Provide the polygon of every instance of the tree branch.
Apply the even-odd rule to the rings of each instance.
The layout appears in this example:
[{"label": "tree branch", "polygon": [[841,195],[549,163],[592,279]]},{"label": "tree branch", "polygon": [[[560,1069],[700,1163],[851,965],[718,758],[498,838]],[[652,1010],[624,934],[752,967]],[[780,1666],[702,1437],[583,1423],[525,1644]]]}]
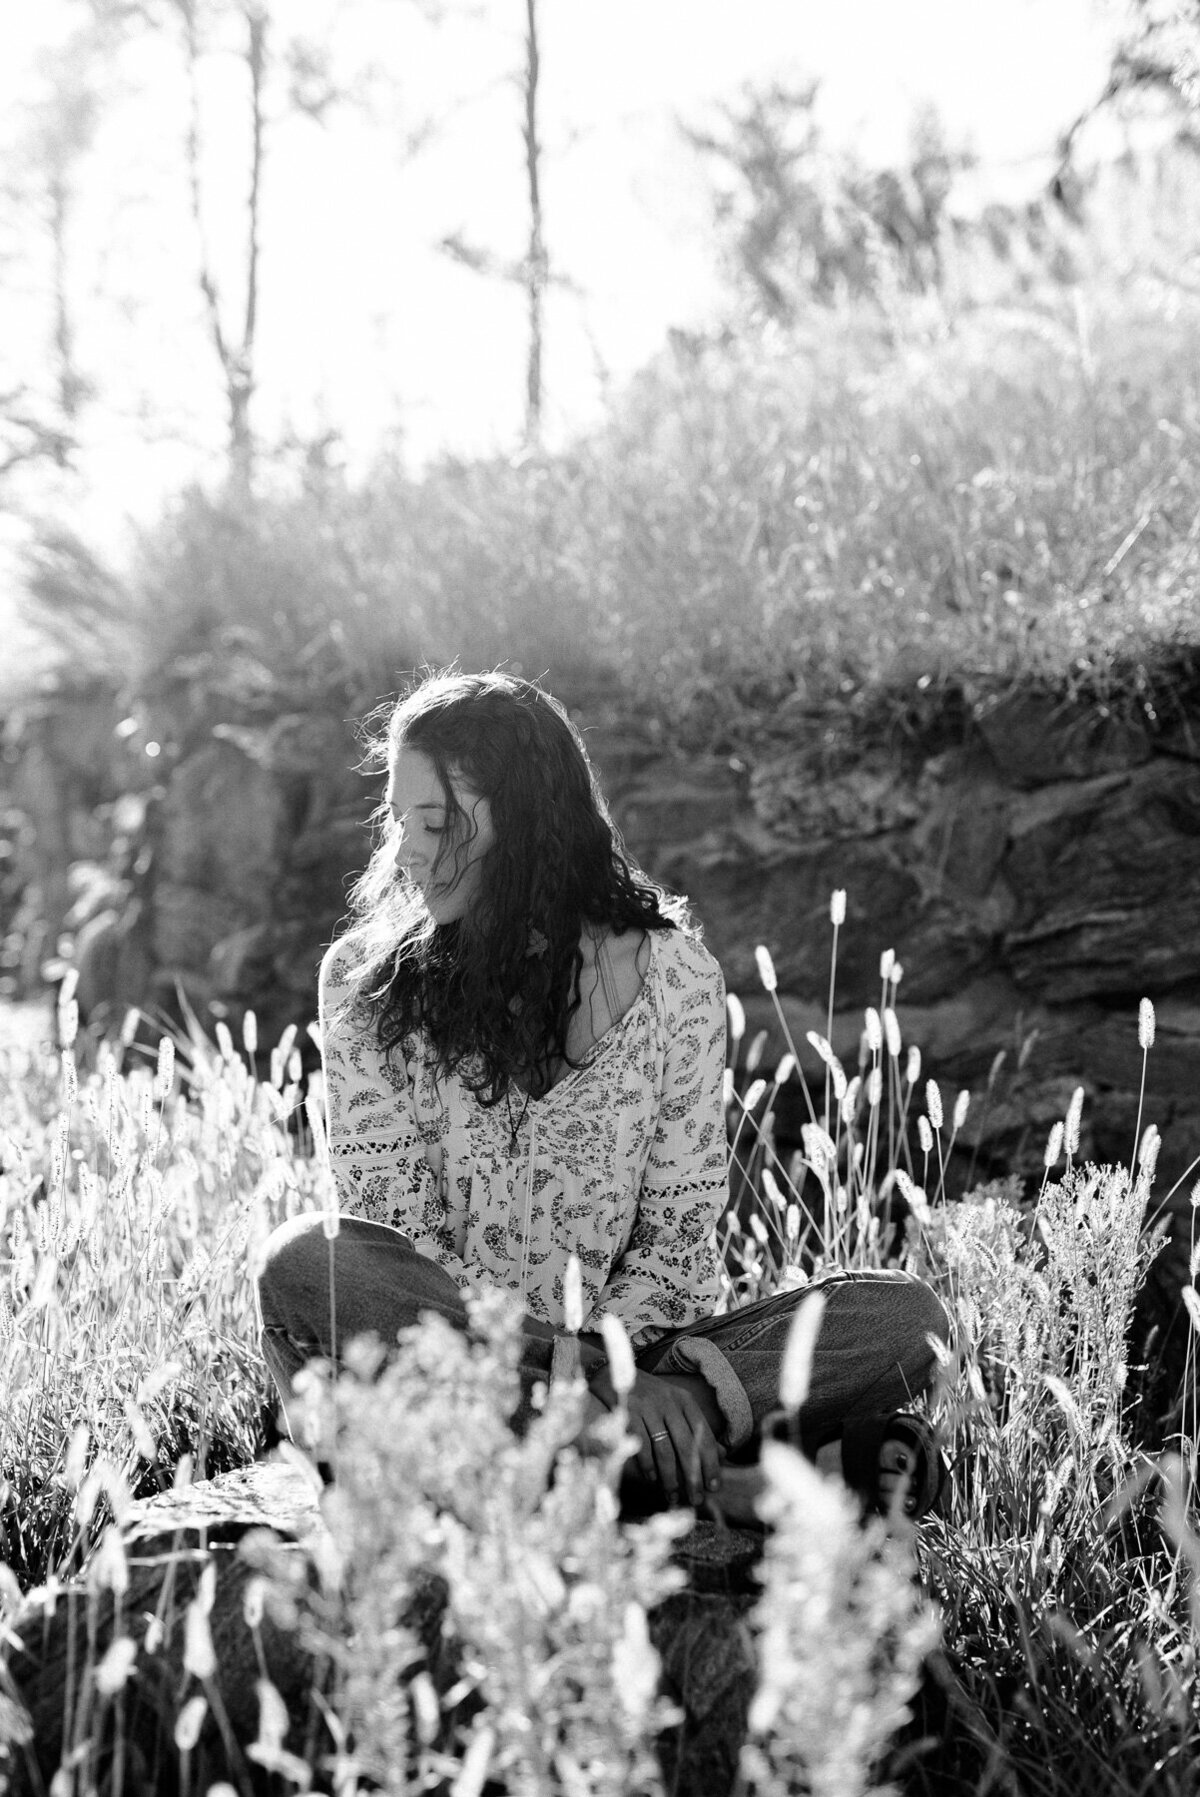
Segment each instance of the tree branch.
[{"label": "tree branch", "polygon": [[251,366],[256,333],[258,297],[260,198],[265,145],[263,99],[266,59],[267,16],[265,7],[256,0],[250,0],[246,13],[249,34],[247,58],[251,83],[252,158],[248,208],[247,289],[241,360],[245,370]]}]

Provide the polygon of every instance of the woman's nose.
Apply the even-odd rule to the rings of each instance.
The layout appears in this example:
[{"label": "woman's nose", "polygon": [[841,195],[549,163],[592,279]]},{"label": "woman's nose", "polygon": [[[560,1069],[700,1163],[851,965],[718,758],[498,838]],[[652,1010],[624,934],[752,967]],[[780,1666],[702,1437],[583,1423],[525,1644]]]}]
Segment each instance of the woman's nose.
[{"label": "woman's nose", "polygon": [[418,880],[425,870],[422,854],[409,838],[401,834],[396,843],[394,853],[394,862],[397,869],[402,875],[407,875],[410,879]]}]

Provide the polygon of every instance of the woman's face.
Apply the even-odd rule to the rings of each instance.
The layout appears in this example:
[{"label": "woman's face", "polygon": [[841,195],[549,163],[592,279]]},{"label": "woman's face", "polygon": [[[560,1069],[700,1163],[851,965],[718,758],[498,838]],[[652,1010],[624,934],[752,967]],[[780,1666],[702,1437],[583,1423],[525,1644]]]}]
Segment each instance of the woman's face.
[{"label": "woman's face", "polygon": [[418,750],[402,746],[393,751],[385,799],[395,823],[394,848],[397,868],[418,888],[433,919],[439,925],[457,921],[468,912],[477,895],[481,879],[481,863],[496,838],[488,801],[452,777],[453,794],[467,820],[448,812],[446,796],[434,762]]}]

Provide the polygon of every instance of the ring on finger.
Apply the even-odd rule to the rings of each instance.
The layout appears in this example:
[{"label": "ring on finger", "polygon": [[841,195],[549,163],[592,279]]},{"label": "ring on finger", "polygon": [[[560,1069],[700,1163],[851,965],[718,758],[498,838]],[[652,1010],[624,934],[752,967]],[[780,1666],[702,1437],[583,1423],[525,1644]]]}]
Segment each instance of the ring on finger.
[{"label": "ring on finger", "polygon": [[669,1439],[669,1431],[663,1430],[664,1431],[652,1432],[649,1433],[649,1440],[653,1442],[666,1439]]}]

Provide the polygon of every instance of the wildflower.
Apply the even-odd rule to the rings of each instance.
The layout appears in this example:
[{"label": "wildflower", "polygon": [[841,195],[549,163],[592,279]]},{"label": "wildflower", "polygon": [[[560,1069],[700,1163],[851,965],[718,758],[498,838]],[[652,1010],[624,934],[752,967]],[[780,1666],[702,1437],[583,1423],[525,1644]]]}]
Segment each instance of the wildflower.
[{"label": "wildflower", "polygon": [[837,1482],[825,1479],[794,1450],[767,1442],[762,1457],[768,1485],[762,1508],[774,1531],[767,1537],[762,1596],[752,1619],[760,1640],[761,1681],[750,1710],[750,1736],[742,1767],[744,1784],[758,1793],[810,1790],[817,1797],[860,1797],[872,1788],[871,1777],[915,1690],[922,1661],[936,1640],[936,1624],[916,1590],[905,1550],[885,1538],[881,1523],[862,1530],[852,1500]]},{"label": "wildflower", "polygon": [[243,1043],[247,1053],[252,1057],[256,1054],[258,1045],[257,1024],[256,1014],[252,1009],[248,1008],[243,1015],[242,1026]]},{"label": "wildflower", "polygon": [[1143,1134],[1138,1151],[1138,1165],[1140,1173],[1147,1181],[1153,1178],[1161,1145],[1160,1133],[1156,1125],[1150,1123]]},{"label": "wildflower", "polygon": [[479,1797],[483,1790],[495,1746],[495,1731],[488,1725],[475,1730],[457,1776],[451,1788],[450,1797]]},{"label": "wildflower", "polygon": [[1064,1140],[1067,1156],[1073,1158],[1079,1154],[1081,1117],[1084,1095],[1084,1088],[1078,1085],[1074,1090],[1069,1104],[1065,1121]]},{"label": "wildflower", "polygon": [[845,922],[847,895],[845,889],[836,889],[831,893],[830,908],[830,918],[834,927],[838,928]]},{"label": "wildflower", "polygon": [[865,1032],[868,1049],[873,1055],[881,1052],[883,1044],[883,1027],[879,1012],[874,1007],[868,1006],[865,1012]]},{"label": "wildflower", "polygon": [[1138,1042],[1143,1051],[1148,1051],[1153,1045],[1155,1037],[1155,1012],[1153,1004],[1147,997],[1143,997],[1140,1002],[1139,1009]]},{"label": "wildflower", "polygon": [[92,1557],[88,1570],[88,1583],[93,1590],[109,1589],[119,1598],[127,1591],[129,1582],[128,1562],[124,1543],[116,1526],[110,1524],[105,1531],[98,1548]]},{"label": "wildflower", "polygon": [[915,1086],[920,1076],[921,1068],[921,1053],[919,1047],[914,1044],[909,1047],[906,1065],[906,1082],[910,1088]]},{"label": "wildflower", "polygon": [[583,1327],[583,1292],[581,1263],[573,1252],[568,1258],[564,1276],[563,1308],[565,1329],[572,1334],[578,1334]]},{"label": "wildflower", "polygon": [[137,1656],[136,1643],[125,1635],[113,1641],[97,1666],[94,1675],[96,1687],[103,1696],[112,1698],[125,1686],[132,1672]]},{"label": "wildflower", "polygon": [[78,1490],[85,1475],[88,1448],[90,1444],[90,1433],[86,1424],[78,1422],[72,1433],[64,1464],[64,1481],[70,1490]]},{"label": "wildflower", "polygon": [[797,1310],[790,1329],[780,1369],[779,1382],[780,1402],[786,1410],[795,1412],[803,1405],[809,1389],[813,1355],[823,1316],[825,1300],[821,1293],[815,1291]]},{"label": "wildflower", "polygon": [[957,1096],[952,1118],[952,1127],[955,1132],[959,1131],[965,1122],[968,1112],[970,1101],[970,1092],[962,1089]]},{"label": "wildflower", "polygon": [[781,1211],[786,1208],[787,1202],[773,1173],[770,1168],[764,1168],[761,1177],[764,1194],[773,1205]]},{"label": "wildflower", "polygon": [[934,1144],[933,1133],[928,1118],[923,1114],[918,1116],[917,1123],[918,1138],[922,1152],[927,1156],[932,1153]]},{"label": "wildflower", "polygon": [[259,1575],[248,1580],[243,1597],[243,1615],[247,1628],[253,1632],[260,1627],[263,1619],[265,1604],[265,1580]]},{"label": "wildflower", "polygon": [[944,1118],[940,1088],[935,1080],[931,1079],[926,1084],[926,1099],[927,1111],[932,1128],[936,1131],[942,1130]]},{"label": "wildflower", "polygon": [[774,993],[777,989],[777,978],[772,958],[767,948],[760,944],[755,948],[755,957],[760,980],[764,989],[769,993]]},{"label": "wildflower", "polygon": [[207,1701],[201,1694],[190,1699],[180,1711],[175,1723],[174,1736],[175,1745],[181,1753],[189,1753],[196,1747],[208,1708]]},{"label": "wildflower", "polygon": [[1056,1120],[1051,1130],[1044,1153],[1044,1165],[1048,1172],[1055,1166],[1061,1155],[1064,1135],[1064,1127],[1061,1121]]},{"label": "wildflower", "polygon": [[138,1404],[127,1394],[123,1400],[123,1409],[137,1453],[150,1465],[157,1461],[157,1448],[144,1414]]},{"label": "wildflower", "polygon": [[924,1189],[916,1185],[904,1169],[898,1167],[895,1171],[895,1182],[911,1213],[918,1223],[923,1226],[930,1222],[932,1213]]},{"label": "wildflower", "polygon": [[783,1056],[776,1069],[774,1082],[777,1087],[782,1087],[790,1080],[796,1068],[795,1056],[789,1051]]},{"label": "wildflower", "polygon": [[160,1101],[164,1100],[169,1095],[173,1080],[175,1056],[174,1040],[169,1035],[165,1035],[161,1038],[158,1049],[156,1072],[154,1082],[154,1097]]},{"label": "wildflower", "polygon": [[726,1008],[730,1041],[735,1051],[745,1035],[746,1021],[744,1007],[736,994],[726,993]]},{"label": "wildflower", "polygon": [[274,1761],[283,1749],[289,1726],[288,1712],[281,1694],[272,1682],[265,1677],[255,1681],[259,1704],[259,1723],[257,1739],[255,1744],[263,1758]]},{"label": "wildflower", "polygon": [[60,1045],[65,1052],[72,1048],[78,1034],[79,1012],[78,1005],[72,997],[63,1002],[60,997],[58,1009],[58,1025]]},{"label": "wildflower", "polygon": [[408,1690],[417,1736],[422,1745],[428,1747],[436,1740],[441,1722],[441,1709],[437,1690],[428,1672],[421,1670],[411,1677]]},{"label": "wildflower", "polygon": [[1182,1298],[1192,1324],[1196,1331],[1200,1334],[1200,1297],[1191,1283],[1182,1286]]},{"label": "wildflower", "polygon": [[827,1131],[819,1125],[809,1123],[801,1126],[801,1134],[805,1159],[820,1179],[824,1179],[836,1164],[837,1156],[836,1146]]},{"label": "wildflower", "polygon": [[636,1367],[628,1334],[619,1318],[613,1315],[606,1315],[601,1318],[601,1332],[608,1357],[613,1388],[621,1398],[633,1388],[636,1378]]},{"label": "wildflower", "polygon": [[203,1570],[196,1596],[189,1605],[185,1614],[184,1669],[202,1682],[212,1679],[218,1667],[208,1619],[211,1611],[215,1589],[215,1569],[210,1561]]},{"label": "wildflower", "polygon": [[883,1026],[889,1054],[894,1059],[898,1059],[901,1047],[901,1034],[898,1019],[894,1008],[888,1006],[883,1013]]},{"label": "wildflower", "polygon": [[882,981],[886,983],[890,980],[895,963],[895,952],[890,948],[883,951],[880,958],[880,976]]}]

